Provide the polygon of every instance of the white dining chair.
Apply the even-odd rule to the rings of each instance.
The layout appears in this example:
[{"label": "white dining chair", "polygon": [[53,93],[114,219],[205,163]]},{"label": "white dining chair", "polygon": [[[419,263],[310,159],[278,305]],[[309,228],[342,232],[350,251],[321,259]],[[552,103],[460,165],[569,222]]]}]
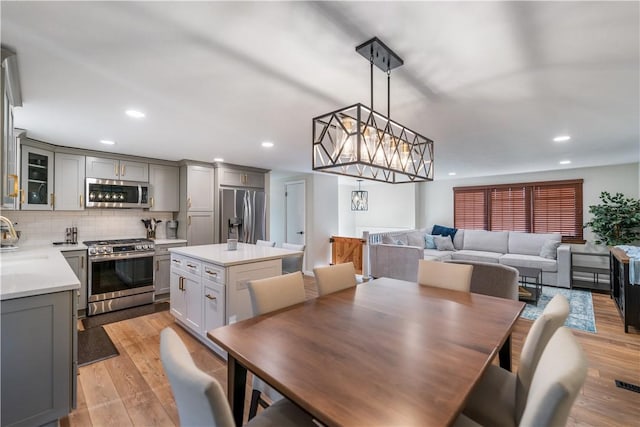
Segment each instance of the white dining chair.
[{"label": "white dining chair", "polygon": [[[223,389],[218,381],[198,368],[195,364],[188,350],[176,332],[168,327],[161,331],[160,338],[160,354],[163,367],[171,385],[176,404],[181,426],[202,426],[235,427],[233,416]],[[310,416],[288,400],[281,400],[268,408],[244,426],[253,427],[280,426],[315,426]]]},{"label": "white dining chair", "polygon": [[[467,416],[483,425],[501,426],[508,425],[512,420],[520,421],[530,392],[530,388],[541,357],[552,336],[565,322],[569,313],[569,303],[563,295],[557,294],[547,305],[540,316],[533,323],[523,344],[517,373],[513,373],[494,365],[490,365],[470,395],[463,413]],[[559,356],[558,361],[560,366],[564,364],[564,358]]]},{"label": "white dining chair", "polygon": [[470,292],[471,278],[473,270],[473,266],[469,265],[446,263],[438,261],[423,260],[419,260],[418,271],[418,284],[423,285],[461,291]]},{"label": "white dining chair", "polygon": [[317,267],[313,269],[317,288],[318,296],[322,296],[328,294],[352,287],[356,286],[357,284],[355,269],[353,262]]},{"label": "white dining chair", "polygon": [[305,245],[292,244],[288,243],[283,243],[281,248],[285,249],[299,251],[304,252],[299,255],[290,256],[282,257],[282,274],[290,273],[303,270],[303,264]]},{"label": "white dining chair", "polygon": [[276,243],[275,241],[257,240],[256,242],[256,246],[273,247],[275,247]]},{"label": "white dining chair", "polygon": [[[304,302],[306,298],[302,273],[298,271],[293,273],[262,279],[247,282],[254,316],[258,316],[299,303]],[[263,393],[273,402],[282,400],[283,396],[270,387],[255,375],[253,375],[252,384],[252,393],[249,411],[249,419],[251,420],[256,415],[258,406],[267,407],[268,403],[262,398]]]}]

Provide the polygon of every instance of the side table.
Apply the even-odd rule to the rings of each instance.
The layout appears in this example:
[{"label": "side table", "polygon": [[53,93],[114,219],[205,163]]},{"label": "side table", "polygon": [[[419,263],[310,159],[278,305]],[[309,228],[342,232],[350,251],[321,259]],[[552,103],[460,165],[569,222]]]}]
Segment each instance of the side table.
[{"label": "side table", "polygon": [[[610,270],[609,259],[609,251],[600,251],[576,250],[572,249],[571,254],[571,286],[577,288],[585,288],[597,292],[606,293],[610,293],[611,289],[610,283],[602,283],[601,279],[601,275],[608,279]],[[605,266],[589,266],[576,264],[576,256],[579,260],[580,257],[600,257],[606,260],[600,264],[608,264]],[[574,272],[583,273],[587,273],[592,275],[592,280],[588,280],[574,277]]]},{"label": "side table", "polygon": [[534,302],[537,306],[541,293],[542,295],[542,284],[540,280],[541,270],[542,269],[530,267],[515,267],[519,272],[521,278],[519,290],[519,300],[529,302]]}]

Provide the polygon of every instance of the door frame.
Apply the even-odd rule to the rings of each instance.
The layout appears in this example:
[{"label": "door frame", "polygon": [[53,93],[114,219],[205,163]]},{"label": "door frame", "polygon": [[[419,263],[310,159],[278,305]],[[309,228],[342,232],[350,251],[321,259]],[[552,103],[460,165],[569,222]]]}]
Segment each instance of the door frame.
[{"label": "door frame", "polygon": [[284,196],[285,205],[284,214],[285,219],[284,230],[284,242],[288,241],[288,211],[287,207],[288,207],[287,185],[303,184],[302,191],[303,200],[302,213],[302,217],[304,228],[304,244],[306,245],[307,240],[306,217],[306,180],[297,180],[293,181],[288,181],[284,182],[284,190],[285,198]]}]

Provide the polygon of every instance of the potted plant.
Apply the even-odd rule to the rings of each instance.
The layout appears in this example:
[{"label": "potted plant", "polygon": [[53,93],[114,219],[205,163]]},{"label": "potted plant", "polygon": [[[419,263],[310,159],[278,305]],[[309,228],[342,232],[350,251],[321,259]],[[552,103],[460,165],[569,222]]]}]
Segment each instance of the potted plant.
[{"label": "potted plant", "polygon": [[640,240],[640,200],[632,198],[627,198],[621,193],[617,193],[613,195],[605,191],[600,194],[601,204],[589,206],[589,211],[593,216],[592,221],[587,222],[584,227],[590,227],[598,238],[595,242],[597,244],[604,244],[610,246],[633,243]]}]

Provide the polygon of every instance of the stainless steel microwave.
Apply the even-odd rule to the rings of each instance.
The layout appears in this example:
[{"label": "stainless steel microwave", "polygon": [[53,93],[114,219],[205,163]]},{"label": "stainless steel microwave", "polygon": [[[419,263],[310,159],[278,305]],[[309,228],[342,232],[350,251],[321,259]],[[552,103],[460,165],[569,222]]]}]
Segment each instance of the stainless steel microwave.
[{"label": "stainless steel microwave", "polygon": [[85,206],[88,208],[149,208],[149,183],[103,179],[91,178],[86,178],[86,183]]}]

